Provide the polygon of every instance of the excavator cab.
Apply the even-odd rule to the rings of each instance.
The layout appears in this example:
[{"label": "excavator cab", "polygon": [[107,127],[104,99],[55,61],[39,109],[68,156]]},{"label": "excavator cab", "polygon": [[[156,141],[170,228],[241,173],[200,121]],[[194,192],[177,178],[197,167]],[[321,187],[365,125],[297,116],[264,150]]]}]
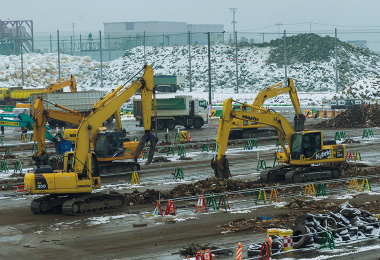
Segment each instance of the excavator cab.
[{"label": "excavator cab", "polygon": [[126,133],[122,131],[118,131],[112,132],[107,131],[105,132],[99,132],[97,136],[94,148],[95,155],[99,158],[104,158],[123,157],[125,148],[123,146],[123,142],[125,134]]},{"label": "excavator cab", "polygon": [[298,132],[293,134],[292,136],[290,148],[291,160],[297,160],[312,158],[315,153],[321,150],[322,150],[322,133],[318,131],[312,131],[310,132]]}]

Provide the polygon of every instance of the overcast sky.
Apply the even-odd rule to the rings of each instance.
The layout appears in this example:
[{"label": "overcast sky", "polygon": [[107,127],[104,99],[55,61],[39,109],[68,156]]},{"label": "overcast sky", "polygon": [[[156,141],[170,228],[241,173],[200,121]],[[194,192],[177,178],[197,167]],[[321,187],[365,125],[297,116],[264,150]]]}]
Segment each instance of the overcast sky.
[{"label": "overcast sky", "polygon": [[232,15],[229,8],[234,7],[238,9],[236,14],[237,30],[250,30],[268,26],[272,26],[258,31],[270,31],[275,32],[279,29],[273,24],[282,23],[280,30],[299,31],[309,31],[310,24],[308,22],[328,24],[333,26],[324,26],[312,24],[312,30],[333,30],[334,26],[345,30],[351,29],[343,26],[380,26],[379,18],[380,6],[380,1],[372,0],[320,0],[316,1],[302,0],[264,0],[260,1],[252,0],[190,0],[186,1],[176,0],[146,0],[142,1],[114,0],[66,0],[62,1],[46,0],[1,0],[0,20],[33,20],[35,32],[53,32],[58,29],[62,31],[72,31],[72,23],[76,23],[74,31],[85,32],[103,30],[103,22],[148,21],[174,21],[198,24],[206,23],[215,24],[224,24],[226,32],[232,31]]}]

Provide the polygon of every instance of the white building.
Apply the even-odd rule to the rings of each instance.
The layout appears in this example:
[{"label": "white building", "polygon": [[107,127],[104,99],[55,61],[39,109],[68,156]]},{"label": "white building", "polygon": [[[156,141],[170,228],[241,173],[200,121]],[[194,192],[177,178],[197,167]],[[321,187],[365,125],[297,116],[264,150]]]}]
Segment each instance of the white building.
[{"label": "white building", "polygon": [[211,38],[210,36],[211,44],[223,40],[223,36],[224,26],[221,24],[189,24],[182,22],[145,21],[143,22],[118,22],[104,23],[104,31],[105,37],[110,37],[115,44],[121,44],[123,48],[128,49],[138,46],[144,45],[144,33],[145,35],[145,46],[167,46],[188,44],[189,31],[191,35],[191,42],[194,44],[207,44],[207,32],[211,32]]}]

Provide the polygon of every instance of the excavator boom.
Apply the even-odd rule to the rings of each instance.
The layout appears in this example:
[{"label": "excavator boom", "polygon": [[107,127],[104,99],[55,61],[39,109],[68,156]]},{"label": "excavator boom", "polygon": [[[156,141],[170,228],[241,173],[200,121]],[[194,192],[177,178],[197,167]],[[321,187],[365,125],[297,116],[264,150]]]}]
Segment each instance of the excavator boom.
[{"label": "excavator boom", "polygon": [[71,79],[70,80],[66,80],[62,79],[54,83],[47,86],[42,93],[50,93],[68,86],[70,87],[70,91],[73,92],[77,92],[77,87],[75,77],[71,75]]}]

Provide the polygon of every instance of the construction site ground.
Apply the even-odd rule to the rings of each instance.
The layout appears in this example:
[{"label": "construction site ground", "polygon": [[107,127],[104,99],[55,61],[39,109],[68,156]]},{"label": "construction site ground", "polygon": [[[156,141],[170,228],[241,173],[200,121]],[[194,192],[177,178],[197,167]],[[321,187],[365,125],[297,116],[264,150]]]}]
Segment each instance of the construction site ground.
[{"label": "construction site ground", "polygon": [[[4,190],[0,191],[0,229],[1,259],[14,258],[43,259],[70,259],[74,258],[85,259],[186,259],[186,255],[179,255],[180,250],[193,244],[216,246],[222,249],[230,248],[234,254],[237,242],[243,243],[243,258],[247,256],[247,245],[266,240],[266,229],[274,227],[291,228],[296,216],[306,212],[319,213],[333,211],[341,204],[347,201],[357,208],[365,209],[375,214],[380,214],[380,187],[377,179],[371,179],[372,192],[355,192],[348,194],[348,181],[335,184],[326,184],[326,191],[329,196],[317,198],[303,196],[303,186],[299,185],[289,188],[279,189],[281,203],[255,204],[255,194],[245,194],[230,197],[231,210],[224,212],[209,209],[209,213],[195,213],[195,200],[176,202],[177,216],[152,216],[156,197],[156,191],[160,191],[164,199],[193,196],[198,191],[203,193],[218,192],[216,186],[239,189],[239,185],[243,185],[242,189],[258,187],[254,182],[259,176],[256,166],[258,157],[265,160],[270,167],[273,162],[277,137],[264,136],[259,142],[259,147],[249,150],[244,150],[245,141],[237,141],[229,146],[227,153],[234,183],[213,185],[213,172],[210,166],[211,157],[216,154],[211,151],[211,143],[216,137],[218,121],[214,118],[208,125],[199,130],[190,129],[193,143],[186,144],[187,160],[182,160],[176,155],[167,155],[165,146],[154,155],[163,159],[149,166],[142,165],[142,169],[139,173],[141,185],[131,185],[129,181],[130,174],[112,176],[105,176],[102,180],[103,190],[113,190],[131,195],[127,196],[127,204],[122,211],[78,216],[65,216],[58,214],[35,215],[30,212],[30,203],[35,196],[16,194],[6,186],[6,182],[17,183],[23,178],[5,178],[1,180]],[[378,136],[362,139],[363,128],[323,129],[324,137],[333,140],[337,131],[345,131],[347,137],[360,143],[346,143],[346,150],[361,151],[362,162],[351,163],[345,177],[359,177],[365,174],[375,175],[379,173],[379,155]],[[380,254],[379,239],[362,241],[356,245],[339,245],[336,250],[322,249],[297,250],[291,253],[274,256],[274,258],[311,258],[321,256],[331,259],[377,259]],[[22,162],[30,161],[31,150],[16,149],[19,135],[4,141],[15,143],[13,154]],[[132,136],[141,136],[144,130],[136,130],[133,120],[128,120],[123,123]],[[173,171],[182,166],[184,173],[184,180],[173,180]],[[318,129],[315,125],[326,119],[308,119],[306,125],[309,130]],[[202,152],[202,143],[210,142],[210,152]],[[215,259],[233,259],[234,256],[219,255]],[[257,220],[260,216],[271,217],[273,220]],[[355,249],[358,247],[369,247],[366,252]],[[160,131],[159,136],[162,141],[166,132]],[[352,255],[338,256],[351,250]],[[377,134],[380,128],[372,128]],[[284,112],[290,119],[292,114]],[[29,167],[24,163],[24,170]],[[166,204],[162,203],[163,211]],[[291,194],[298,196],[287,196]]]}]

